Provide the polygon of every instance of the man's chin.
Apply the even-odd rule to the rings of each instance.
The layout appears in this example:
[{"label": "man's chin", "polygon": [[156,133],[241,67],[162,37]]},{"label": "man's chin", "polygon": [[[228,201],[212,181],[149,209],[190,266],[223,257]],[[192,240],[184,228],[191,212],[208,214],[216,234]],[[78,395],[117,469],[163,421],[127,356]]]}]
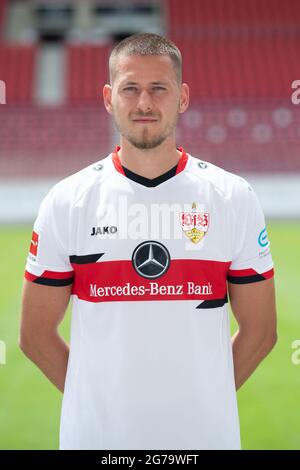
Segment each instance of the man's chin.
[{"label": "man's chin", "polygon": [[161,145],[165,139],[166,138],[159,138],[161,139],[151,140],[145,140],[141,141],[133,140],[129,140],[132,145],[138,149],[143,150],[148,150],[153,149]]}]

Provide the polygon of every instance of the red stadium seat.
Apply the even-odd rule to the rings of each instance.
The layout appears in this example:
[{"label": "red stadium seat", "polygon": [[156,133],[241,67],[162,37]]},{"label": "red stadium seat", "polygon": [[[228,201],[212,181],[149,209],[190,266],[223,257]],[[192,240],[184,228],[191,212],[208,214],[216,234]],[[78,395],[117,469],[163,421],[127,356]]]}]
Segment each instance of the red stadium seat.
[{"label": "red stadium seat", "polygon": [[35,45],[24,45],[0,44],[0,77],[6,84],[6,101],[10,104],[27,104],[33,101],[32,100],[34,89],[34,68],[36,52],[37,49]]},{"label": "red stadium seat", "polygon": [[70,174],[95,161],[99,160],[111,151],[111,137],[109,117],[105,109],[97,104],[86,106],[82,105],[53,108],[31,106],[0,106],[0,172],[1,178],[33,178],[38,177],[51,178],[59,178]]},{"label": "red stadium seat", "polygon": [[300,43],[300,2],[296,0],[254,0],[242,2],[238,0],[191,0],[184,2],[177,0],[168,0],[168,15],[169,35],[183,52],[184,62],[184,78],[190,85],[193,97],[217,101],[243,99],[252,100],[287,99],[292,81],[300,77],[300,61],[298,55]]},{"label": "red stadium seat", "polygon": [[231,104],[206,104],[194,102],[189,110],[181,117],[177,137],[178,142],[185,147],[189,153],[236,173],[253,172],[285,173],[292,172],[300,172],[300,154],[299,150],[300,132],[300,117],[297,107],[290,104],[283,107],[278,104],[269,104],[255,105],[244,102],[235,107]]},{"label": "red stadium seat", "polygon": [[96,45],[67,45],[67,55],[68,59],[67,76],[68,102],[73,104],[88,103],[94,103],[99,101],[99,96],[101,95],[102,87],[108,80],[108,68],[107,64],[111,45],[106,45],[102,46]]},{"label": "red stadium seat", "polygon": [[1,38],[1,33],[3,30],[4,21],[5,17],[6,7],[7,0],[0,0],[0,40]]}]

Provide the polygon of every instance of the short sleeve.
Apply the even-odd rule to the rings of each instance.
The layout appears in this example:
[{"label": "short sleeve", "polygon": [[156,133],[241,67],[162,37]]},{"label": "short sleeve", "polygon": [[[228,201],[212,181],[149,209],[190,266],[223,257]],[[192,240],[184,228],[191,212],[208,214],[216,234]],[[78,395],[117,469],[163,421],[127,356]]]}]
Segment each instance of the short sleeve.
[{"label": "short sleeve", "polygon": [[39,284],[58,287],[73,284],[73,269],[69,261],[68,248],[68,216],[66,208],[57,203],[55,186],[42,201],[37,218],[34,224],[32,237],[25,270],[25,278],[30,281]]},{"label": "short sleeve", "polygon": [[261,206],[253,189],[244,179],[241,183],[241,189],[238,193],[236,201],[233,205],[234,216],[233,217],[233,231],[232,260],[227,277],[228,282],[239,284],[250,283],[264,280],[270,278],[274,275],[274,269],[267,232],[264,215]]}]

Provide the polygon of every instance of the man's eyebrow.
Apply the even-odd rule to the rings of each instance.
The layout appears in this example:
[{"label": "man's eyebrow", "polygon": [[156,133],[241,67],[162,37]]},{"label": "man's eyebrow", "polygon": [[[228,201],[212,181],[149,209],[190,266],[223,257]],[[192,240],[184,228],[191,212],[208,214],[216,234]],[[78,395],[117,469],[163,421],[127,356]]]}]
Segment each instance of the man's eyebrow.
[{"label": "man's eyebrow", "polygon": [[136,82],[130,81],[126,82],[128,81],[123,81],[125,82],[121,83],[121,86],[128,85],[138,85],[138,83]]},{"label": "man's eyebrow", "polygon": [[151,82],[151,84],[156,85],[162,85],[166,86],[168,84],[166,82],[162,81],[157,81],[155,82]]},{"label": "man's eyebrow", "polygon": [[[121,82],[121,86],[138,85],[138,83],[136,82],[130,81],[126,81],[122,83]],[[162,85],[166,86],[167,84],[166,82],[160,81],[155,81],[150,83],[152,84],[150,85]]]}]

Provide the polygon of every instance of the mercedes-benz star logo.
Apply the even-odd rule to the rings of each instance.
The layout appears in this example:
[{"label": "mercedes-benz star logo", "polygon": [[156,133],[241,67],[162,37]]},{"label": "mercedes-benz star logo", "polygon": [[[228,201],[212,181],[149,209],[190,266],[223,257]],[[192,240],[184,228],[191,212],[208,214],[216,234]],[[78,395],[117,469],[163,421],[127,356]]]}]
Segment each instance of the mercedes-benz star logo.
[{"label": "mercedes-benz star logo", "polygon": [[170,263],[170,255],[166,247],[160,243],[155,241],[146,241],[138,245],[135,249],[132,256],[132,263],[135,270],[139,275],[145,278],[152,279],[157,278],[163,275],[168,270]]}]

